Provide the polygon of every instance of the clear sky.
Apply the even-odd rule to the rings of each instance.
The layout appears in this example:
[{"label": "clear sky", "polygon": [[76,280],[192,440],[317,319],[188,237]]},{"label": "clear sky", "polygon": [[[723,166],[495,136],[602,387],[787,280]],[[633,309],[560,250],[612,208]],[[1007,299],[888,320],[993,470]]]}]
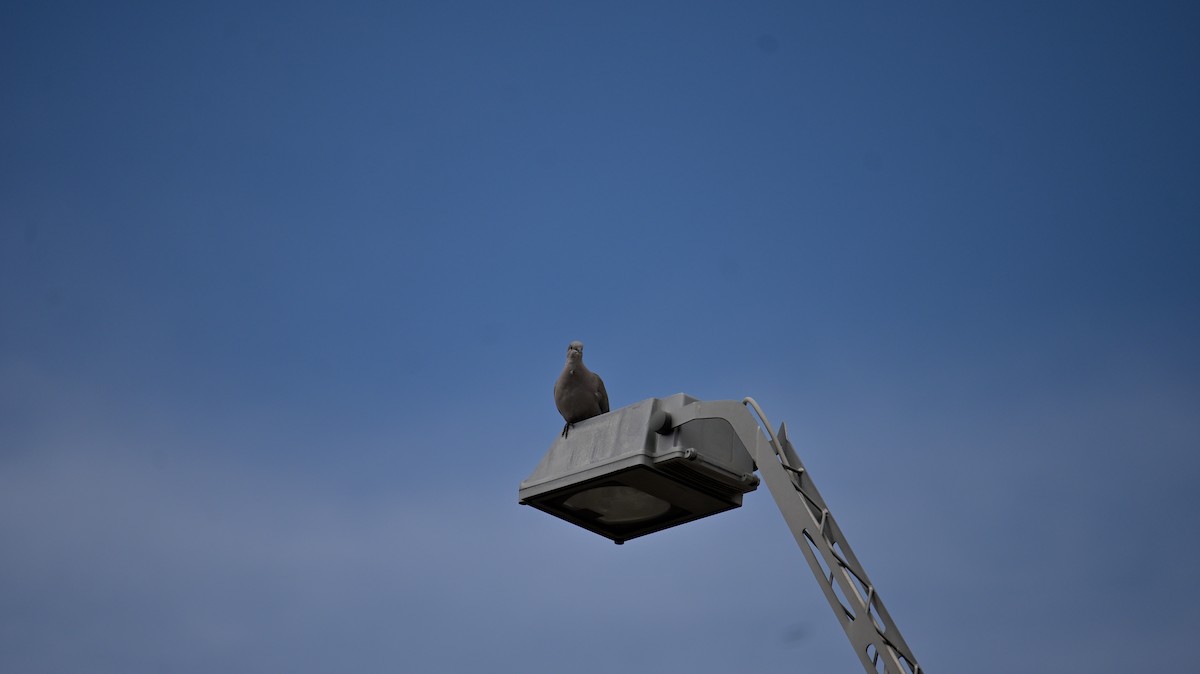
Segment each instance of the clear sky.
[{"label": "clear sky", "polygon": [[13,2],[0,11],[0,671],[29,673],[392,672],[857,672],[859,665],[765,488],[740,509],[619,546],[517,503],[517,490],[562,428],[550,394],[569,340],[582,340],[616,407],[683,391],[706,400],[755,396],[776,424],[782,421],[922,666],[935,672],[1168,672],[1194,666],[1200,594],[1200,68],[1200,10],[1191,2],[315,2]]}]

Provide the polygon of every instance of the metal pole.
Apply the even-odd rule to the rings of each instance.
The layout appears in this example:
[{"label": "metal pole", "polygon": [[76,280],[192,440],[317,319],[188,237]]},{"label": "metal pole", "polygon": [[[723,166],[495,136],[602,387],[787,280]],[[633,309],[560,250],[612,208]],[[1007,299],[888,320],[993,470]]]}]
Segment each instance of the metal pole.
[{"label": "metal pole", "polygon": [[871,674],[924,674],[848,543],[787,437],[785,424],[768,440],[745,406],[752,406],[769,434],[771,425],[753,398],[746,398],[740,403],[730,400],[694,402],[671,414],[669,426],[675,427],[696,419],[723,419],[731,425],[752,456],[763,480],[767,485],[864,669]]},{"label": "metal pole", "polygon": [[[752,451],[759,471],[807,560],[812,571],[866,671],[875,674],[922,674],[922,670],[848,543],[787,437],[786,425],[781,424],[779,433],[768,442],[759,434]],[[754,399],[747,398],[743,401],[754,408],[770,433],[769,423]]]}]

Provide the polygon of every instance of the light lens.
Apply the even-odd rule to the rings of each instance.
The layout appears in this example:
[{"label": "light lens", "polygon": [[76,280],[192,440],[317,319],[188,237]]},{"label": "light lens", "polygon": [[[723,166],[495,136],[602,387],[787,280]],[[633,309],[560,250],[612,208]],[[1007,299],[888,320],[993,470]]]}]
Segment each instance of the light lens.
[{"label": "light lens", "polygon": [[669,511],[671,507],[668,502],[634,488],[626,486],[603,486],[593,488],[571,496],[563,502],[565,506],[577,511],[589,511],[595,514],[598,522],[609,524],[622,524],[639,522],[661,516]]}]

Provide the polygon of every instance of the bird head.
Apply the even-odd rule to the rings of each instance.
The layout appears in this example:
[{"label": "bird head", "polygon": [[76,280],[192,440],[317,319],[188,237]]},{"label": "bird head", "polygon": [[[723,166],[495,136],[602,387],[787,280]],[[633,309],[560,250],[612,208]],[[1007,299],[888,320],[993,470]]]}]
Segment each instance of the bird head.
[{"label": "bird head", "polygon": [[583,345],[582,342],[574,341],[569,344],[567,351],[567,360],[571,362],[578,362],[582,360]]}]

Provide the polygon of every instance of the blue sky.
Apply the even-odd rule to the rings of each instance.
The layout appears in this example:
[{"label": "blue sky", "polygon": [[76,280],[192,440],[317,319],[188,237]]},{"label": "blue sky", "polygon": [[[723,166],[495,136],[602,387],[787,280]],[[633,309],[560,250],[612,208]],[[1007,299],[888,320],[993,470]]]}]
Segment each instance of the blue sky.
[{"label": "blue sky", "polygon": [[706,399],[756,398],[791,437],[920,662],[930,672],[1176,671],[1195,660],[1200,454],[1200,12],[1191,3],[380,3],[8,3],[0,14],[0,593],[0,670],[26,672],[480,672],[543,671],[858,672],[855,658],[766,491],[749,495],[744,508],[619,546],[516,503],[517,491],[562,427],[550,394],[569,340],[582,340],[616,407],[682,391]]}]

